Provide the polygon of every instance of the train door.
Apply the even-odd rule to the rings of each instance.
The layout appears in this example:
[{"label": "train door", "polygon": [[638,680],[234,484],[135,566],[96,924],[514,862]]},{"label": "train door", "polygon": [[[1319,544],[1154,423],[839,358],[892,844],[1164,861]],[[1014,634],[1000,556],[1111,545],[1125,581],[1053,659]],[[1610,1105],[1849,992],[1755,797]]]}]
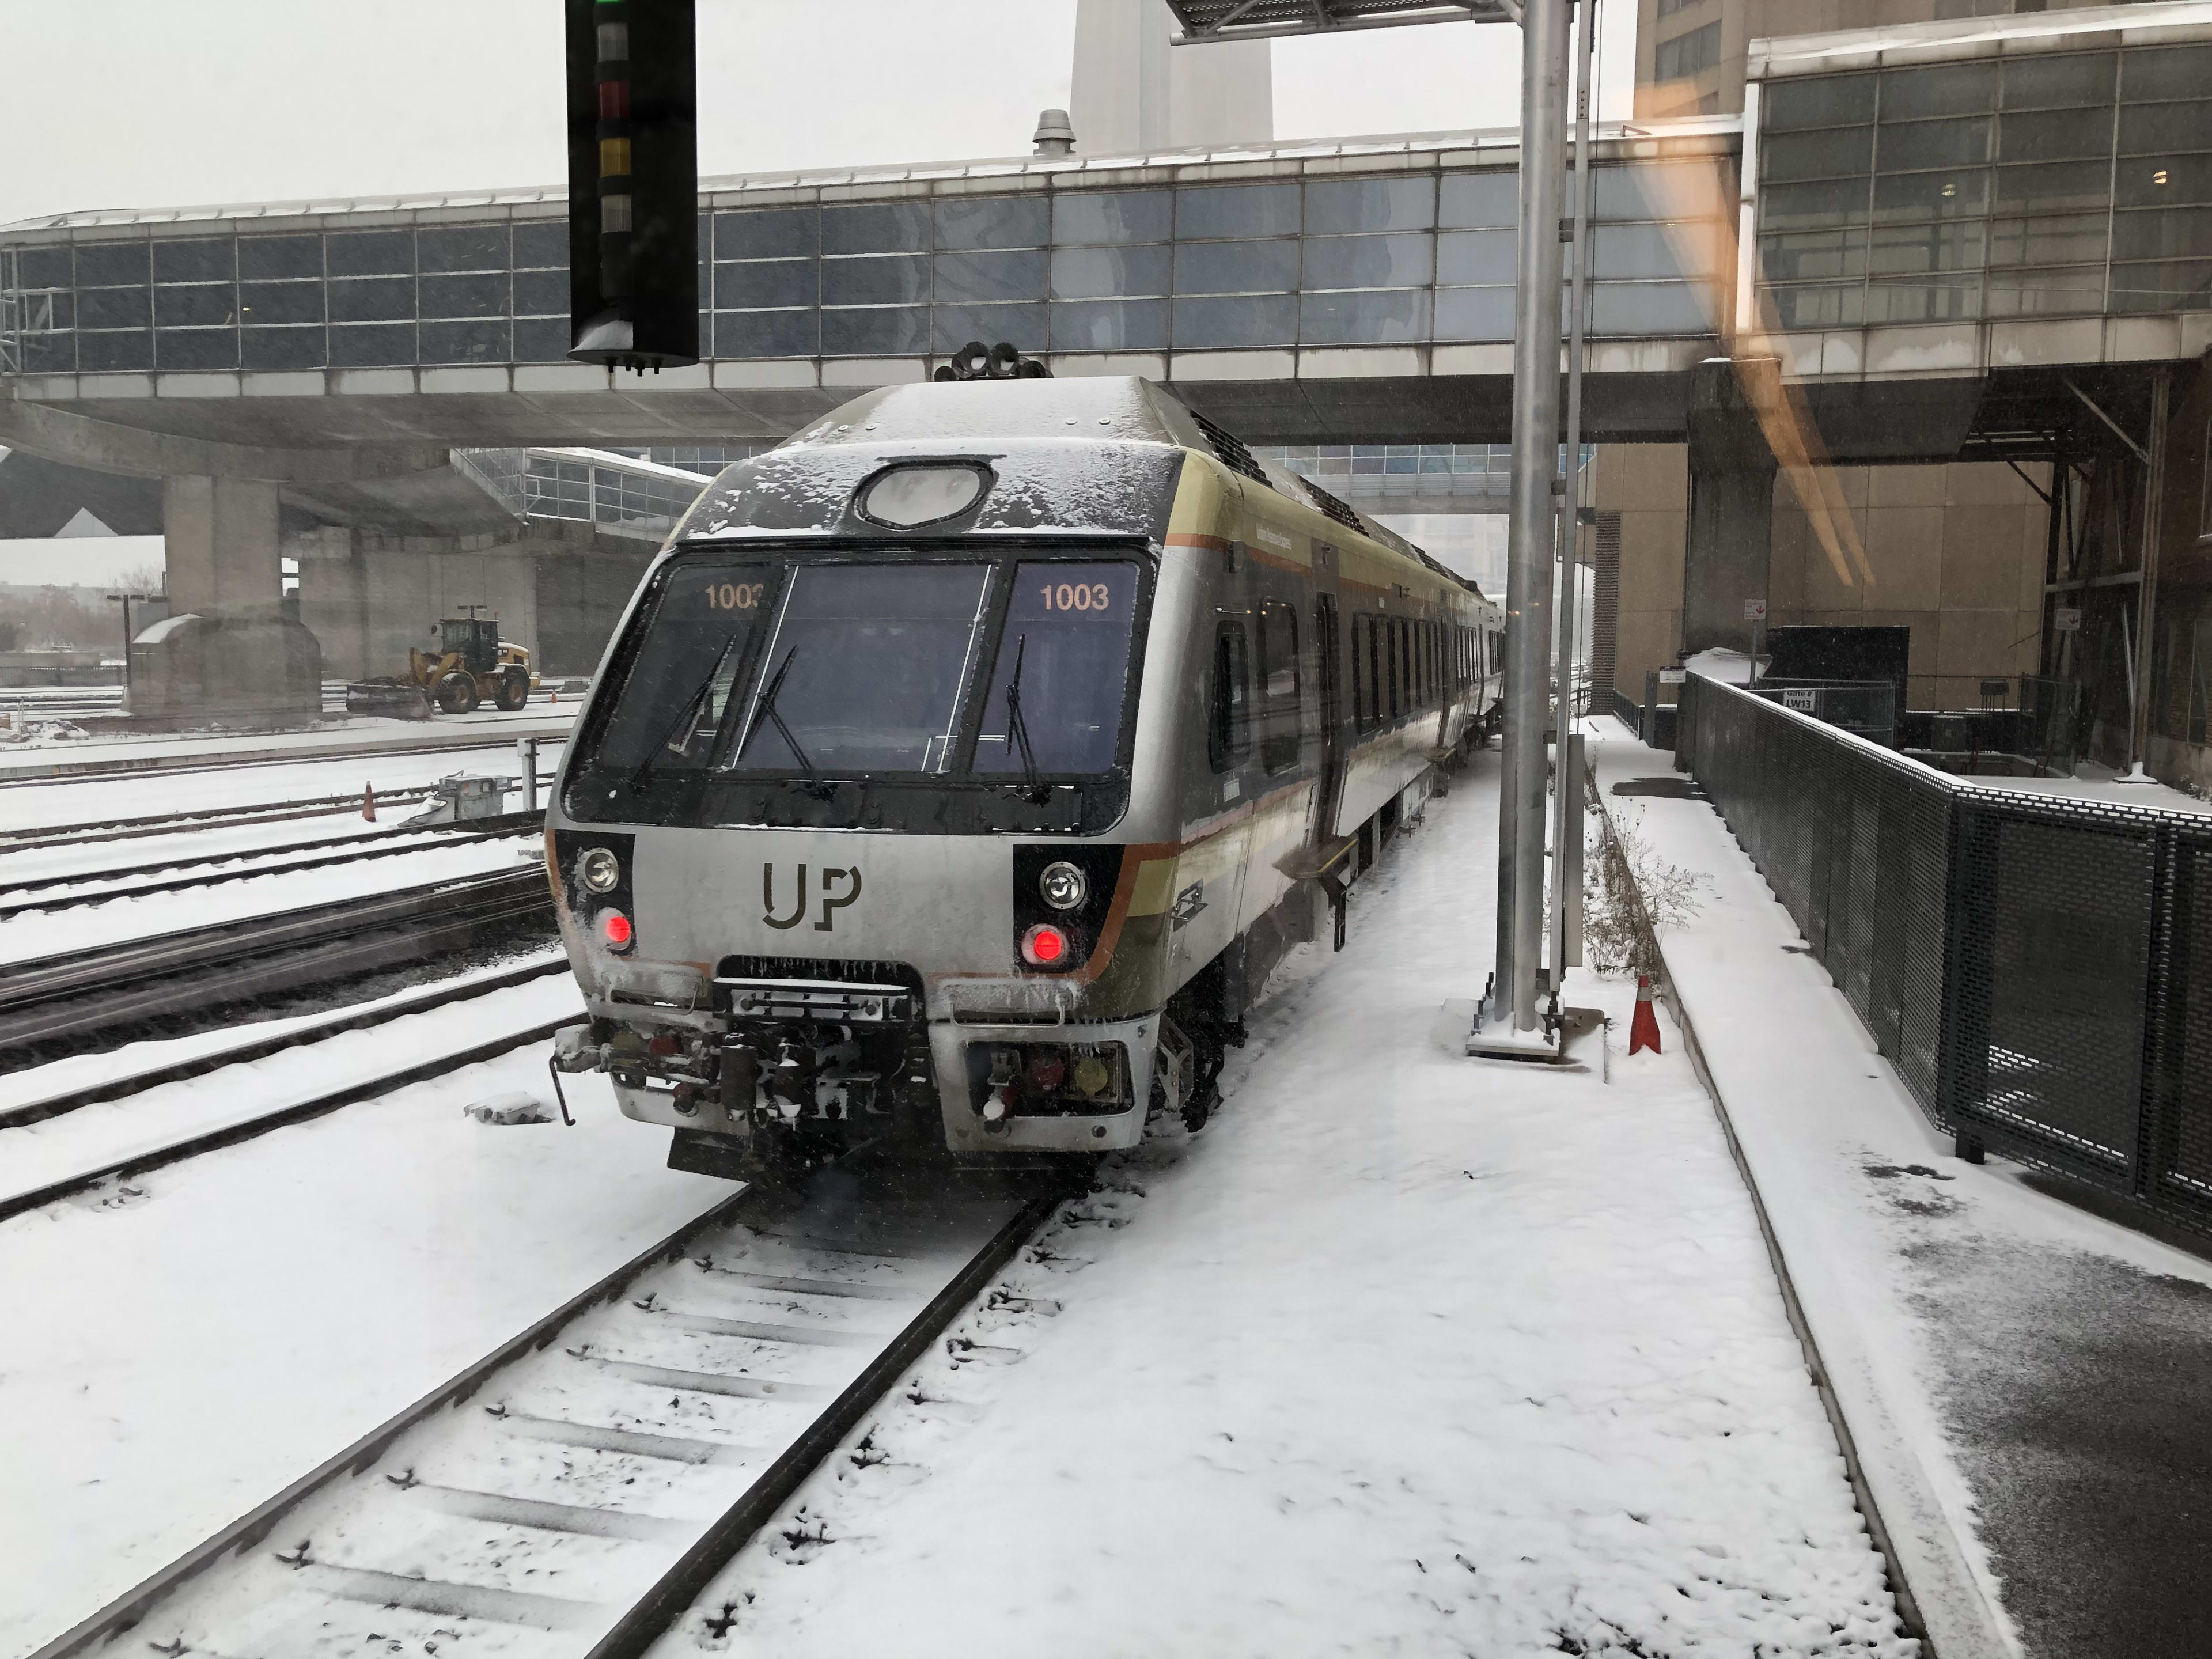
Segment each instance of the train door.
[{"label": "train door", "polygon": [[1318,646],[1318,681],[1321,748],[1316,787],[1312,842],[1317,846],[1334,838],[1342,796],[1346,757],[1344,693],[1338,605],[1334,593],[1321,591],[1315,598],[1315,633]]}]

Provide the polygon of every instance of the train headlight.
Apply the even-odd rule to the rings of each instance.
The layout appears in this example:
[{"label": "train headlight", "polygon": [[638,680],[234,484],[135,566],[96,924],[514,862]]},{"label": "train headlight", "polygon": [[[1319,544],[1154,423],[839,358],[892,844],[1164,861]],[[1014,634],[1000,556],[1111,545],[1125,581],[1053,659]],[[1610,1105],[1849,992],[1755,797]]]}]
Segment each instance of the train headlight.
[{"label": "train headlight", "polygon": [[1055,909],[1064,911],[1076,908],[1084,903],[1088,896],[1089,887],[1087,877],[1076,865],[1065,861],[1056,861],[1044,867],[1039,877],[1039,891],[1045,902]]},{"label": "train headlight", "polygon": [[579,861],[578,869],[579,879],[585,889],[590,892],[602,894],[613,890],[621,881],[620,860],[611,850],[604,847],[596,847],[585,851]]}]

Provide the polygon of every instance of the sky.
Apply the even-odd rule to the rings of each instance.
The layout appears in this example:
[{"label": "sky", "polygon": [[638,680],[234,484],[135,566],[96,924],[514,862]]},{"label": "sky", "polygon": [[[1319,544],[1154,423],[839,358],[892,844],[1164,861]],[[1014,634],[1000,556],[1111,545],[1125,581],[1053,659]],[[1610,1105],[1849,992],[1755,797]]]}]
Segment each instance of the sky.
[{"label": "sky", "polygon": [[[561,37],[555,0],[70,0],[67,5],[9,8],[9,94],[1,103],[0,224],[70,210],[348,197],[559,184],[563,174]],[[1040,108],[1066,106],[1076,0],[699,0],[702,173],[1024,154]],[[1324,137],[1510,125],[1517,119],[1518,32],[1503,27],[1452,23],[1274,43],[1277,136]],[[1606,0],[1605,112],[1626,111],[1634,0]]]}]

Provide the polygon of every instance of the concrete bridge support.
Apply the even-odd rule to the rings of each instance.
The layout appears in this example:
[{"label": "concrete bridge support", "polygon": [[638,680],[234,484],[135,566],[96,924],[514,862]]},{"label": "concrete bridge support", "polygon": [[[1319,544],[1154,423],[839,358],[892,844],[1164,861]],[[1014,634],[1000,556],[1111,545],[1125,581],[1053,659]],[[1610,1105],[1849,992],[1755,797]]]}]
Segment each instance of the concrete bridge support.
[{"label": "concrete bridge support", "polygon": [[1685,549],[1681,649],[1688,654],[1712,647],[1751,648],[1751,625],[1742,617],[1745,600],[1767,599],[1777,461],[1762,428],[1761,411],[1773,412],[1780,404],[1779,364],[1771,358],[1735,362],[1716,357],[1692,368],[1688,428],[1689,510]]},{"label": "concrete bridge support", "polygon": [[174,612],[234,613],[276,608],[281,597],[279,511],[279,486],[260,480],[189,475],[167,477],[161,484],[168,591]]},{"label": "concrete bridge support", "polygon": [[559,678],[590,674],[655,550],[649,541],[594,535],[588,526],[541,522],[519,536],[398,537],[331,526],[290,539],[285,550],[301,562],[301,617],[323,643],[327,671],[333,678],[355,678],[405,672],[410,646],[428,647],[439,621],[474,605],[499,620],[501,637],[528,647],[539,673]]}]

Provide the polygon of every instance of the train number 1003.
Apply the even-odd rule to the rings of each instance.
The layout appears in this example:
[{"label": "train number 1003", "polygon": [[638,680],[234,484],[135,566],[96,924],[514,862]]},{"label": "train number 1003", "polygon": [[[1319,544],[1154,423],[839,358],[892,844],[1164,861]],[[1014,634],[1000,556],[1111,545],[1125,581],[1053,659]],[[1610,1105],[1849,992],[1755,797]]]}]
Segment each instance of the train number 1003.
[{"label": "train number 1003", "polygon": [[708,584],[704,590],[709,609],[722,611],[753,611],[759,604],[765,589],[765,583],[726,583]]},{"label": "train number 1003", "polygon": [[1104,612],[1109,608],[1110,591],[1107,583],[1063,583],[1046,584],[1042,586],[1043,607],[1048,611],[1086,611]]}]

